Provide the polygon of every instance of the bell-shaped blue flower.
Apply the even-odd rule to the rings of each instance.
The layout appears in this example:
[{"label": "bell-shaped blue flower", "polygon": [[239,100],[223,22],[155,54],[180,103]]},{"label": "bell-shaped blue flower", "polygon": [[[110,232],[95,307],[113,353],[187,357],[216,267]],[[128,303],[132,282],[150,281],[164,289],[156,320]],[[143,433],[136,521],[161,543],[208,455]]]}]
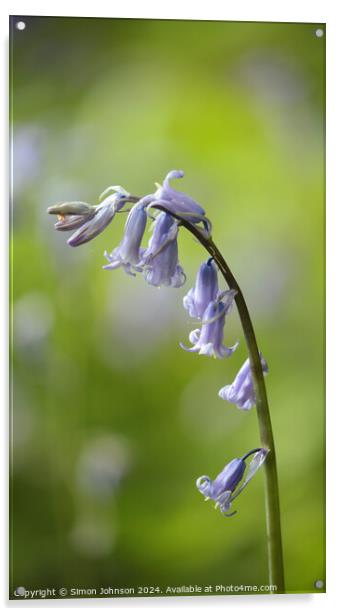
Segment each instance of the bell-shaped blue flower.
[{"label": "bell-shaped blue flower", "polygon": [[147,215],[145,209],[148,202],[142,199],[134,205],[129,214],[125,224],[124,235],[122,240],[118,247],[109,254],[105,251],[104,255],[110,263],[102,268],[112,270],[121,267],[129,274],[135,276],[134,271],[141,271],[142,268],[138,265],[140,262],[143,254],[143,250],[141,244],[147,221]]},{"label": "bell-shaped blue flower", "polygon": [[124,202],[118,202],[111,197],[109,197],[97,207],[94,216],[76,230],[67,241],[70,246],[75,247],[88,242],[93,239],[103,231],[112,221],[118,206],[118,209],[124,205]]},{"label": "bell-shaped blue flower", "polygon": [[236,290],[229,290],[224,293],[215,301],[211,301],[208,305],[203,315],[202,324],[201,328],[193,330],[189,336],[189,340],[194,345],[190,349],[181,343],[180,346],[185,350],[191,352],[197,352],[202,355],[212,356],[216,358],[222,358],[230,356],[236,350],[238,343],[231,347],[225,346],[223,342],[224,336],[224,327],[226,315],[231,311]]},{"label": "bell-shaped blue flower", "polygon": [[[250,451],[241,458],[236,458],[229,462],[215,480],[211,480],[208,476],[203,476],[196,480],[196,485],[199,491],[205,496],[205,500],[212,499],[215,503],[215,508],[219,507],[222,514],[227,517],[234,515],[236,511],[229,513],[232,503],[235,499],[243,490],[258,470],[265,460],[269,450],[262,448],[258,448]],[[249,456],[253,456],[248,468],[246,475],[242,483],[241,482],[247,467],[246,460]]]},{"label": "bell-shaped blue flower", "polygon": [[217,268],[212,258],[209,258],[208,261],[202,263],[199,269],[196,277],[195,286],[189,290],[187,294],[183,299],[184,308],[189,312],[190,317],[201,319],[210,302],[215,301],[219,293],[218,288]]},{"label": "bell-shaped blue flower", "polygon": [[153,202],[149,205],[150,208],[154,207],[153,203],[163,206],[167,211],[168,213],[176,215],[195,224],[202,222],[206,230],[210,232],[211,226],[210,221],[206,218],[204,209],[195,201],[191,197],[180,191],[173,189],[170,185],[170,180],[182,178],[184,175],[184,171],[171,170],[166,176],[162,185],[158,185],[158,189],[153,196]]},{"label": "bell-shaped blue flower", "polygon": [[145,251],[141,263],[143,266],[143,274],[146,281],[150,284],[156,286],[166,286],[179,287],[183,285],[186,279],[184,272],[178,261],[178,246],[177,242],[178,228],[177,222],[167,213],[161,212],[157,217],[154,224],[153,234]]},{"label": "bell-shaped blue flower", "polygon": [[[244,363],[231,385],[224,386],[219,392],[219,396],[223,399],[231,403],[236,405],[239,409],[249,411],[256,403],[254,388],[249,359],[249,357]],[[261,363],[264,375],[268,374],[268,366],[261,354]]]},{"label": "bell-shaped blue flower", "polygon": [[122,188],[113,195],[108,196],[104,201],[97,205],[92,206],[86,203],[80,202],[70,202],[48,208],[48,213],[57,215],[58,219],[55,225],[55,229],[61,231],[75,231],[67,241],[70,246],[75,247],[88,242],[93,239],[103,231],[112,221],[117,211],[121,210],[128,199],[128,193]]}]

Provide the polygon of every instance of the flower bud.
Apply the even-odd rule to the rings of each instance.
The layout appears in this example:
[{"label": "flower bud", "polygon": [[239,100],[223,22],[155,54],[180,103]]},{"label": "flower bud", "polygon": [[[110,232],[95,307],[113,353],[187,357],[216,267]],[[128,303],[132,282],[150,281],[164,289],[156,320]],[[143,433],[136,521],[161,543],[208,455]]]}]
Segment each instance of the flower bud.
[{"label": "flower bud", "polygon": [[54,215],[66,216],[71,215],[80,215],[84,216],[88,215],[95,210],[96,206],[92,206],[84,202],[76,201],[72,202],[66,202],[59,205],[50,206],[47,210],[48,213]]}]

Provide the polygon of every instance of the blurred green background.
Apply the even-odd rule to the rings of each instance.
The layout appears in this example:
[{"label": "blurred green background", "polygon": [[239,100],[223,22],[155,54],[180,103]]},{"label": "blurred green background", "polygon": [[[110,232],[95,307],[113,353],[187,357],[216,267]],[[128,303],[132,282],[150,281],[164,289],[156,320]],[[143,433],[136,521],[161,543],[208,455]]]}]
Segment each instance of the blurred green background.
[{"label": "blurred green background", "polygon": [[111,226],[93,242],[75,249],[65,245],[68,234],[55,232],[45,208],[64,199],[98,203],[98,195],[110,184],[120,184],[135,194],[148,194],[170,169],[184,169],[186,178],[173,184],[203,204],[214,226],[214,237],[243,288],[255,325],[260,347],[270,367],[267,385],[278,454],[287,591],[314,592],[314,581],[325,580],[324,525],[324,92],[325,37],[316,37],[317,24],[240,23],[25,17],[26,29],[15,30],[16,17],[12,18],[13,218],[12,237],[13,363],[13,405],[11,511],[11,588],[123,586],[267,584],[263,476],[260,471],[235,503],[239,514],[227,520],[196,491],[195,480],[203,473],[215,477],[229,460],[260,444],[255,410],[245,414],[217,397],[218,388],[231,382],[247,354],[236,312],[227,320],[225,343],[241,342],[232,359],[221,361],[186,353],[178,347],[194,327],[182,306],[182,297],[191,286],[204,250],[183,230],[180,235],[180,259],[188,278],[183,289],[156,289],[119,271],[102,271],[103,252],[119,244],[125,219],[118,215]]}]

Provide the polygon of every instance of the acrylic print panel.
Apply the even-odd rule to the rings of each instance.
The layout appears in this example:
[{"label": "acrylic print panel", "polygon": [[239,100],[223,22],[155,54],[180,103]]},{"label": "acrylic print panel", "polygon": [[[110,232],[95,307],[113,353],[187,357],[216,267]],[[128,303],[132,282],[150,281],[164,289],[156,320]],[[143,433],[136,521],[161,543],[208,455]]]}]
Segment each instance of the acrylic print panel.
[{"label": "acrylic print panel", "polygon": [[325,592],[324,495],[324,135],[325,24],[310,23],[256,23],[67,18],[15,16],[11,17],[12,227],[12,345],[10,597],[17,600],[74,598],[277,593]]}]

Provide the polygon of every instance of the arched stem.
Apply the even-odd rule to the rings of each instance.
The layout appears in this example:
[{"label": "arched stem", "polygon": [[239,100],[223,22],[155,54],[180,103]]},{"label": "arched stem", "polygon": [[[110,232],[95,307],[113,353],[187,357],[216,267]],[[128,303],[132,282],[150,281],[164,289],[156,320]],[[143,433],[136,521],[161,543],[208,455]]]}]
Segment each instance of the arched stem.
[{"label": "arched stem", "polygon": [[224,258],[210,236],[194,224],[166,209],[163,205],[158,205],[156,201],[151,206],[168,213],[181,222],[181,226],[185,227],[203,246],[213,258],[224,278],[229,288],[237,291],[235,299],[247,346],[254,387],[261,445],[269,450],[264,466],[265,486],[265,501],[268,557],[269,577],[269,584],[273,587],[271,592],[284,593],[284,576],[281,529],[276,455],[266,390],[260,356],[254,330],[248,309],[242,291]]}]

